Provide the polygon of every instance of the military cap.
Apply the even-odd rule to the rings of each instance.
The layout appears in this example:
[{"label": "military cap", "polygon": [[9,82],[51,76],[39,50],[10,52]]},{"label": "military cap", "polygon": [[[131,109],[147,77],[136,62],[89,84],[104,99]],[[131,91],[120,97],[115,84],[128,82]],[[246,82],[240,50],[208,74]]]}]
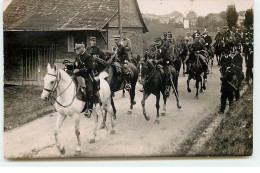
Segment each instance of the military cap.
[{"label": "military cap", "polygon": [[76,50],[81,48],[85,48],[85,45],[82,43],[76,43],[75,46],[74,50],[75,48]]},{"label": "military cap", "polygon": [[197,33],[195,35],[196,38],[200,37],[200,35],[201,34]]},{"label": "military cap", "polygon": [[158,42],[162,40],[160,39],[162,38],[158,37],[153,41]]},{"label": "military cap", "polygon": [[119,40],[121,38],[120,35],[115,35],[114,38],[115,40]]},{"label": "military cap", "polygon": [[93,36],[89,38],[91,39],[89,40],[96,41],[96,37]]},{"label": "military cap", "polygon": [[167,32],[163,32],[165,33],[162,35],[167,36]]},{"label": "military cap", "polygon": [[168,35],[172,35],[171,30],[170,32],[169,30]]}]

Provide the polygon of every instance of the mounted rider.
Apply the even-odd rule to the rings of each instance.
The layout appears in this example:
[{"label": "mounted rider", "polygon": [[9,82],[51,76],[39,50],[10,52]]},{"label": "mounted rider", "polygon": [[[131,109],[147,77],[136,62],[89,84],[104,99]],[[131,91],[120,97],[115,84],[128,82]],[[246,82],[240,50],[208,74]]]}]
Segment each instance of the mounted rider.
[{"label": "mounted rider", "polygon": [[93,86],[94,80],[94,63],[95,59],[91,55],[90,53],[86,51],[85,46],[83,43],[77,44],[76,42],[75,46],[75,50],[77,55],[75,61],[73,65],[74,66],[74,70],[73,72],[77,78],[79,76],[85,79],[85,92],[87,108],[86,112],[84,113],[85,117],[90,118],[92,112],[94,100],[94,84]]},{"label": "mounted rider", "polygon": [[189,30],[187,30],[185,38],[184,38],[186,45],[189,43],[193,42],[193,36],[192,38],[191,34]]},{"label": "mounted rider", "polygon": [[214,52],[212,46],[211,47],[212,41],[211,35],[210,37],[208,34],[208,32],[206,28],[205,28],[204,32],[202,36],[202,37],[205,41],[205,45],[210,56],[213,57],[214,56]]},{"label": "mounted rider", "polygon": [[126,50],[128,54],[128,57],[131,61],[132,59],[132,50],[131,41],[128,37],[127,39],[127,32],[126,31],[122,32],[122,34],[121,45],[126,48]]},{"label": "mounted rider", "polygon": [[208,65],[207,64],[206,57],[203,55],[206,50],[206,47],[198,40],[200,40],[200,36],[197,32],[195,36],[195,40],[194,42],[190,47],[189,51],[189,55],[187,57],[184,62],[188,63],[187,64],[187,75],[190,71],[190,66],[192,62],[200,62],[202,66],[204,73],[204,78],[208,77],[207,76]]},{"label": "mounted rider", "polygon": [[100,73],[102,70],[103,72],[104,67],[108,66],[107,65],[106,60],[105,62],[105,57],[104,52],[100,50],[100,49],[96,44],[96,37],[92,36],[91,38],[90,36],[90,46],[88,46],[86,50],[95,60],[95,71],[94,69],[95,75],[96,75]]},{"label": "mounted rider", "polygon": [[[113,49],[114,54],[112,55],[110,60],[107,61],[111,64],[112,64],[112,68],[110,68],[109,74],[113,74],[114,75],[109,75],[108,83],[112,83],[112,80],[116,73],[120,75],[125,79],[129,78],[132,74],[133,73],[129,67],[128,66],[128,62],[130,62],[126,48],[122,45],[120,43],[120,35],[116,35],[115,37],[114,35],[115,46],[111,49]],[[131,87],[130,85],[129,83],[129,87]]]}]

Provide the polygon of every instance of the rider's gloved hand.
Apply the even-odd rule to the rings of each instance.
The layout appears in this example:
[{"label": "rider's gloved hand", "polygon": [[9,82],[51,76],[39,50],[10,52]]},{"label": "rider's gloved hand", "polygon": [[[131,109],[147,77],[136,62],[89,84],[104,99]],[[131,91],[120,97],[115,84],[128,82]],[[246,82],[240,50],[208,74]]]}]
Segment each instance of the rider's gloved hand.
[{"label": "rider's gloved hand", "polygon": [[79,72],[79,69],[76,69],[72,72],[75,74]]},{"label": "rider's gloved hand", "polygon": [[124,63],[127,64],[128,64],[128,60],[125,60]]}]

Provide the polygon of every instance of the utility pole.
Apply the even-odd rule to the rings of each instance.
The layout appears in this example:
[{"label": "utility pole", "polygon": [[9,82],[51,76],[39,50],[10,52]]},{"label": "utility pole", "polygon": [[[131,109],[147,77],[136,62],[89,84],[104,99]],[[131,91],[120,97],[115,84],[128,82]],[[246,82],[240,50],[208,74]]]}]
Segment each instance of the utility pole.
[{"label": "utility pole", "polygon": [[119,30],[118,31],[121,38],[122,35],[122,29],[121,16],[121,0],[118,0],[118,28]]}]

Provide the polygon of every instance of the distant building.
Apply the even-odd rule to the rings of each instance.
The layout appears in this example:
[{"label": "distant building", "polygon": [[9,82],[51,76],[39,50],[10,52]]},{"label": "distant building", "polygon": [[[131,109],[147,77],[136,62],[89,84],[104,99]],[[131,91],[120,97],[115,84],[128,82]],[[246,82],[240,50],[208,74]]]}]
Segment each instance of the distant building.
[{"label": "distant building", "polygon": [[238,19],[237,24],[238,26],[242,26],[243,24],[245,19],[245,15],[246,11],[240,11],[238,14]]},{"label": "distant building", "polygon": [[184,28],[188,28],[192,26],[195,26],[196,24],[197,18],[197,14],[192,10],[191,10],[185,15],[187,16],[183,18],[184,26]]}]

